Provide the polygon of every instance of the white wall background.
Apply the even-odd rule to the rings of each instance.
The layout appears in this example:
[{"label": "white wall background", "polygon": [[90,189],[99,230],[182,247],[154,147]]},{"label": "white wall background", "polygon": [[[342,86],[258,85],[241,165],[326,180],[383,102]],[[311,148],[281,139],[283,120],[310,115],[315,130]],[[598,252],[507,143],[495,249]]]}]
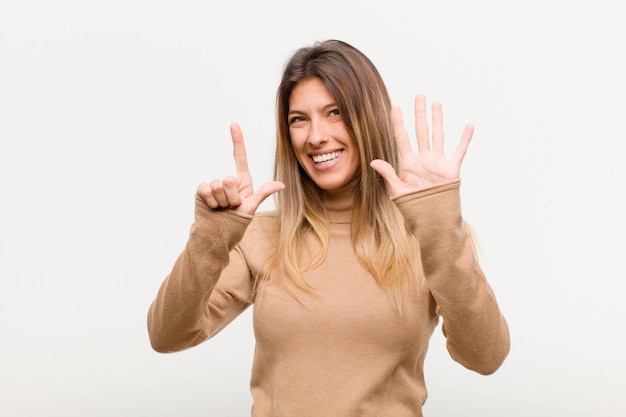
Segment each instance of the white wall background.
[{"label": "white wall background", "polygon": [[426,416],[625,416],[624,279],[626,107],[625,29],[619,1],[533,0],[510,2],[492,0],[404,1],[169,1],[159,0],[59,1],[0,0],[0,416],[249,416],[248,380],[253,349],[250,315],[245,314],[215,339],[189,351],[168,355],[157,354],[150,349],[145,323],[147,308],[184,244],[193,216],[193,196],[197,183],[233,172],[228,124],[236,120],[243,126],[256,185],[271,178],[274,138],[274,95],[283,63],[295,48],[328,38],[344,39],[365,52],[378,66],[396,103],[402,105],[410,122],[412,99],[417,92],[444,103],[448,144],[455,145],[465,122],[473,122],[477,130],[463,169],[463,211],[476,230],[482,246],[483,265],[511,327],[512,350],[501,370],[487,378],[463,369],[448,357],[438,329],[433,339],[426,369],[430,396],[425,408]]}]

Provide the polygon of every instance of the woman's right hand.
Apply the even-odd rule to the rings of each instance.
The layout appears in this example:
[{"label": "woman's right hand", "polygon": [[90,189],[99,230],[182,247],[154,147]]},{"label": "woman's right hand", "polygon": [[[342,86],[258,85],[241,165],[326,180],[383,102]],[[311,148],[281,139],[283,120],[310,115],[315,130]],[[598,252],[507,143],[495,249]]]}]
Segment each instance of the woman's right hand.
[{"label": "woman's right hand", "polygon": [[282,190],[286,187],[282,182],[276,181],[272,181],[264,184],[254,192],[251,176],[249,172],[245,147],[242,133],[240,127],[236,123],[232,123],[230,129],[233,145],[233,151],[237,173],[235,177],[231,176],[227,176],[222,180],[214,180],[209,183],[203,183],[198,186],[197,195],[204,200],[209,207],[213,209],[230,209],[244,214],[253,215],[264,200],[274,193]]}]

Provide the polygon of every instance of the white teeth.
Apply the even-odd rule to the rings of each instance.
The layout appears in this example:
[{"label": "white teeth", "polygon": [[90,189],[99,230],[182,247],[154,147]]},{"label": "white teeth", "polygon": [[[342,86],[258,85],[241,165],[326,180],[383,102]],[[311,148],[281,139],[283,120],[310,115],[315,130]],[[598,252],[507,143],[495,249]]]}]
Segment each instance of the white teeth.
[{"label": "white teeth", "polygon": [[319,163],[328,161],[334,159],[336,159],[341,153],[341,151],[337,151],[333,152],[320,155],[312,155],[312,158],[315,163]]}]

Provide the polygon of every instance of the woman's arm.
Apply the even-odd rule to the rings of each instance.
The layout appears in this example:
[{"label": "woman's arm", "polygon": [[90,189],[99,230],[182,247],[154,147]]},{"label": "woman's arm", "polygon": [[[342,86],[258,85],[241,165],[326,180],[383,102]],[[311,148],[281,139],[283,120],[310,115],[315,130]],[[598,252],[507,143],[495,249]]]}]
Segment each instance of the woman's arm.
[{"label": "woman's arm", "polygon": [[161,352],[169,352],[184,349],[198,344],[215,334],[245,309],[249,302],[250,274],[242,254],[235,249],[258,207],[269,195],[284,189],[284,184],[276,181],[265,183],[255,191],[249,171],[243,135],[239,126],[233,122],[230,127],[237,176],[230,176],[199,185],[196,195],[195,220],[185,249],[179,257],[169,275],[163,283],[155,300],[149,309],[148,326],[151,343],[154,349]]},{"label": "woman's arm", "polygon": [[450,182],[417,192],[397,197],[395,201],[403,214],[410,229],[419,242],[423,268],[428,286],[437,304],[437,311],[443,318],[443,331],[447,339],[447,347],[452,358],[466,367],[482,374],[489,374],[495,372],[507,356],[510,344],[508,326],[500,311],[495,297],[479,265],[473,241],[461,216],[459,192],[459,180]]},{"label": "woman's arm", "polygon": [[215,334],[231,321],[249,305],[250,274],[242,256],[235,247],[242,238],[251,217],[228,210],[215,210],[208,208],[204,200],[197,196],[196,201],[195,219],[186,247],[175,263],[171,272],[163,282],[156,298],[150,307],[148,315],[148,329],[151,343],[154,349],[160,352],[170,352],[185,349],[198,344]]}]

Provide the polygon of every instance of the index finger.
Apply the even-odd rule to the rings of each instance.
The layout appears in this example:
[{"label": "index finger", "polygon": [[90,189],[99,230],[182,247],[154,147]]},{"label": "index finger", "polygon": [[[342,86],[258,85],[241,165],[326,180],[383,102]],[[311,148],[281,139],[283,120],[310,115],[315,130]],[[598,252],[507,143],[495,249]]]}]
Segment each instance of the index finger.
[{"label": "index finger", "polygon": [[249,169],[248,167],[246,151],[244,143],[243,135],[240,126],[236,123],[231,123],[230,127],[230,131],[233,144],[233,153],[235,161],[236,166],[236,170],[238,174],[244,173],[248,173]]},{"label": "index finger", "polygon": [[391,120],[394,134],[399,154],[402,156],[412,152],[411,146],[409,140],[408,134],[404,126],[404,124],[401,109],[395,105],[391,110]]}]

